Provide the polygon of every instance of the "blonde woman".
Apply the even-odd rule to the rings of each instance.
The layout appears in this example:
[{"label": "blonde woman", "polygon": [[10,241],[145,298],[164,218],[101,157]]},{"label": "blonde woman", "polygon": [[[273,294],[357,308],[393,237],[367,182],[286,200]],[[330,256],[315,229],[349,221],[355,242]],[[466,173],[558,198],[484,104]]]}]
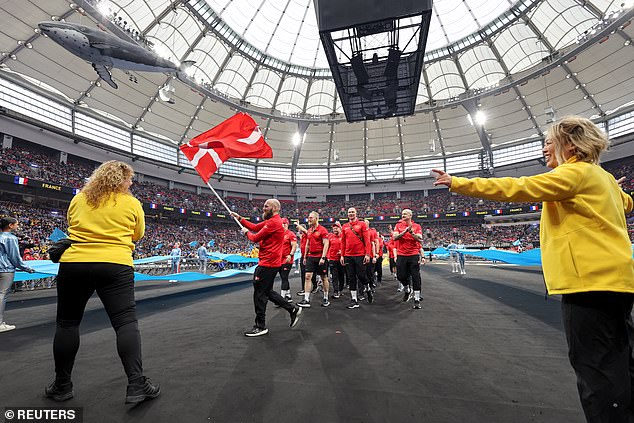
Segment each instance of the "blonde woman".
[{"label": "blonde woman", "polygon": [[128,191],[132,183],[133,169],[125,163],[117,161],[107,161],[95,170],[82,190],[72,200],[67,213],[69,236],[74,243],[62,254],[57,281],[57,327],[53,346],[55,363],[56,380],[45,389],[45,396],[56,401],[64,401],[72,398],[74,394],[71,376],[74,362],[79,346],[79,327],[87,301],[95,291],[101,300],[116,333],[117,350],[127,376],[128,382],[125,402],[134,404],[160,395],[160,386],[153,383],[143,375],[141,351],[141,342],[136,313],[134,294],[134,276],[132,256],[133,242],[142,238],[145,230],[144,214],[140,202]]},{"label": "blonde woman", "polygon": [[617,423],[634,422],[632,394],[634,383],[634,360],[631,355],[634,336],[631,314],[634,297],[634,272],[631,243],[627,231],[625,214],[633,209],[633,199],[621,190],[615,178],[599,166],[599,156],[609,145],[606,135],[588,119],[572,116],[564,118],[553,125],[548,132],[543,151],[550,172],[529,177],[484,179],[455,177],[438,170],[435,185],[447,185],[452,192],[493,200],[517,202],[543,201],[540,232],[544,276],[549,294],[561,294],[563,320],[569,351],[569,358],[577,376],[579,395],[587,421]]}]

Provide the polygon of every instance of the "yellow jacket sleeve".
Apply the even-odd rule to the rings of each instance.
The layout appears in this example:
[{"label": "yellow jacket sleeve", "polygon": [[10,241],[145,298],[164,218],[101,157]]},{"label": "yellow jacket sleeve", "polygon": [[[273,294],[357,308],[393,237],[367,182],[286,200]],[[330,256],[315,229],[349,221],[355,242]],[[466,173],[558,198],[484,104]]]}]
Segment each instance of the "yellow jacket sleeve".
[{"label": "yellow jacket sleeve", "polygon": [[136,207],[136,224],[132,238],[133,241],[138,241],[144,236],[145,232],[145,218],[143,209],[141,203],[137,201],[135,205]]},{"label": "yellow jacket sleeve", "polygon": [[474,178],[470,179],[453,176],[450,191],[465,195],[499,201],[519,202],[563,201],[574,196],[584,177],[581,167],[564,164],[547,173],[527,177],[513,178],[509,177],[499,178]]}]

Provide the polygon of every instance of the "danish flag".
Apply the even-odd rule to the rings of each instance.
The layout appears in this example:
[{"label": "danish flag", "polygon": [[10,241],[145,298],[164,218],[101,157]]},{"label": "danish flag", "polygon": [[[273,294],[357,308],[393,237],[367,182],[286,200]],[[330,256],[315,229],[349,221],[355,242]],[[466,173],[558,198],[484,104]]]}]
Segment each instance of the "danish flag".
[{"label": "danish flag", "polygon": [[203,180],[207,183],[210,178],[224,162],[232,158],[273,158],[271,147],[267,144],[255,120],[247,114],[241,112],[226,120],[215,127],[195,137],[187,143],[180,146],[180,149],[191,163]]}]

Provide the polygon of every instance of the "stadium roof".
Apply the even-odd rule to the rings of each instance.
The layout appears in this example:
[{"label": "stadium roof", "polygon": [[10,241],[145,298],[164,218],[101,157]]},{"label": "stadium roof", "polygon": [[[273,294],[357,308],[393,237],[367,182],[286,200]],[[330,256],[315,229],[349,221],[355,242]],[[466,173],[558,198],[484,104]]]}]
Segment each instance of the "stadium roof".
[{"label": "stadium roof", "polygon": [[[221,174],[255,179],[298,183],[381,182],[425,177],[432,166],[458,172],[541,158],[541,144],[551,111],[557,115],[576,114],[602,121],[634,109],[634,85],[629,82],[634,71],[632,1],[583,0],[436,0],[414,116],[356,123],[346,123],[317,33],[313,0],[84,0],[73,3],[63,0],[27,0],[0,4],[0,16],[4,24],[0,31],[0,106],[129,153],[187,167],[175,146],[206,130],[241,109],[255,116],[275,154],[272,159],[253,161],[244,160],[222,165]],[[112,71],[118,90],[101,83],[91,66],[37,32],[37,22],[53,19],[98,27],[131,41],[151,45],[158,54],[176,61],[196,60],[186,83],[162,73]],[[161,88],[171,81],[175,91],[168,94],[175,104],[161,100]],[[298,147],[291,142],[299,128],[307,131]],[[487,119],[481,125],[474,121],[479,110]]]}]

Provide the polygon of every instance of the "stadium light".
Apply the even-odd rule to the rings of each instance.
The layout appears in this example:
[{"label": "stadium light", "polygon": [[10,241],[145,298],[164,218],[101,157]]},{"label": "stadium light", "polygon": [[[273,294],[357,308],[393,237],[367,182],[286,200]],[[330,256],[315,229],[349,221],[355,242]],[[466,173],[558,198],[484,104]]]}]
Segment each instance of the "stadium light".
[{"label": "stadium light", "polygon": [[295,146],[297,146],[300,144],[301,140],[301,136],[298,131],[293,136],[292,140],[292,144]]},{"label": "stadium light", "polygon": [[97,10],[103,15],[107,17],[109,17],[112,13],[112,9],[109,1],[101,0],[97,5]]},{"label": "stadium light", "polygon": [[476,125],[483,126],[486,122],[486,115],[481,111],[477,111],[475,117],[475,121]]},{"label": "stadium light", "polygon": [[473,117],[471,114],[466,115],[469,122],[472,126],[476,125],[479,126],[483,126],[486,122],[486,115],[481,111],[477,111]]}]

